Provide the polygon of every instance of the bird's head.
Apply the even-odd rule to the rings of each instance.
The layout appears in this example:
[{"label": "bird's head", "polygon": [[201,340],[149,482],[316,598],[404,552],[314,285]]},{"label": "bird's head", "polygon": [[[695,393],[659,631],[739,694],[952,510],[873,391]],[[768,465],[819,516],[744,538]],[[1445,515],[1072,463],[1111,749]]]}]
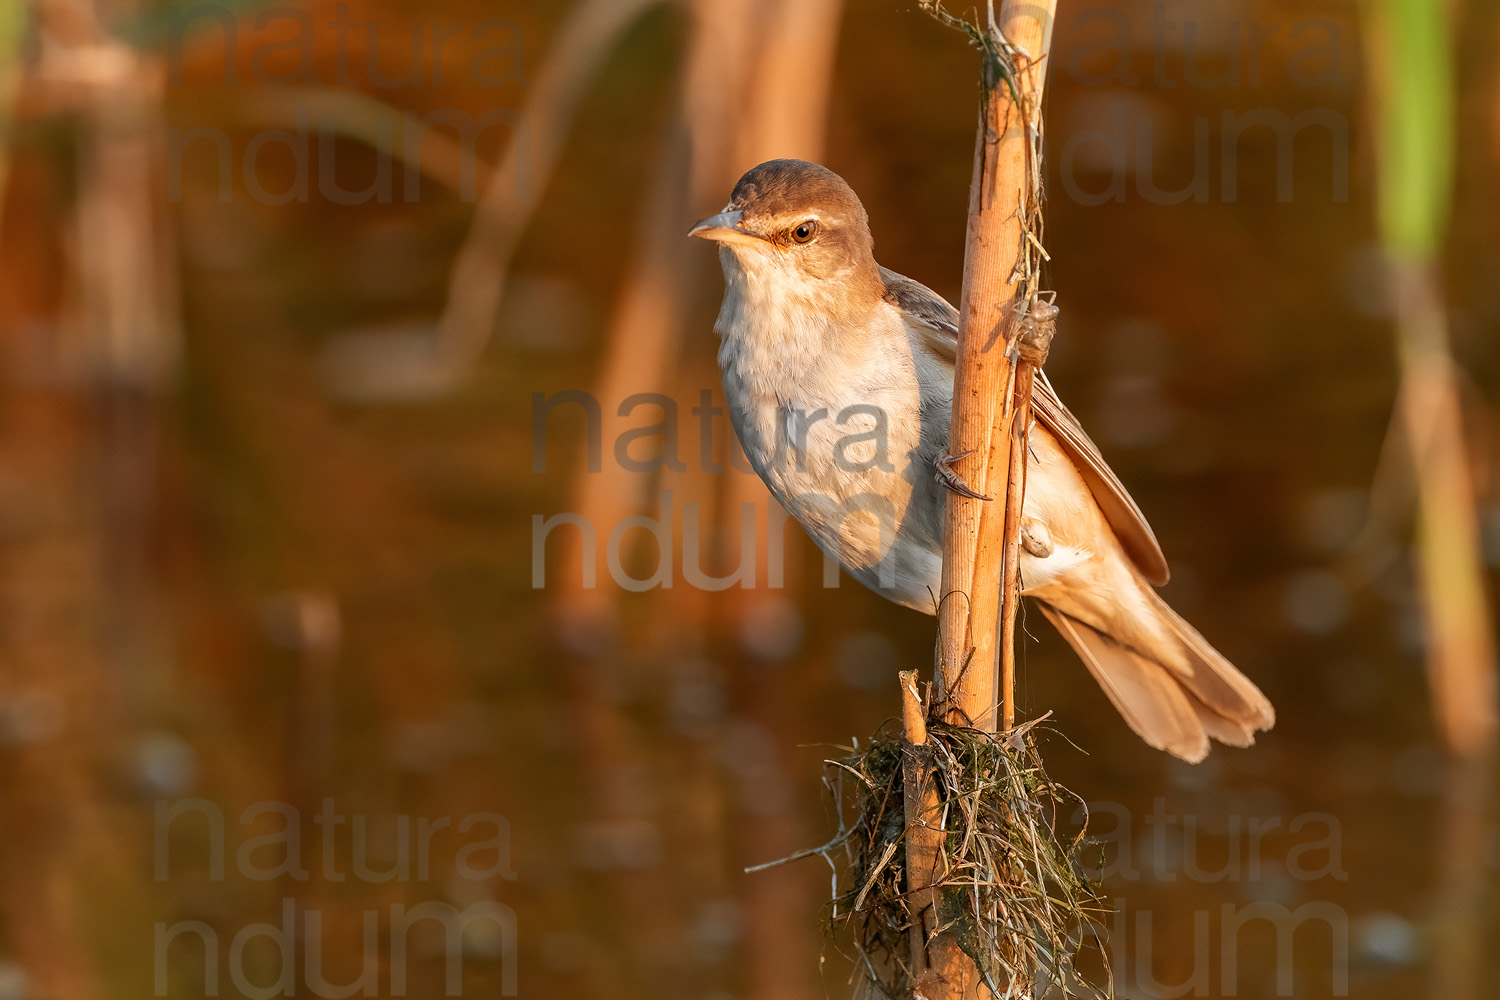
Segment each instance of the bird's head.
[{"label": "bird's head", "polygon": [[762,163],[741,176],[724,211],[697,223],[688,234],[719,242],[727,269],[733,262],[756,280],[794,284],[807,291],[839,289],[841,297],[880,297],[883,287],[873,253],[873,243],[866,213],[854,191],[839,175],[819,164],[793,159],[778,159]]}]

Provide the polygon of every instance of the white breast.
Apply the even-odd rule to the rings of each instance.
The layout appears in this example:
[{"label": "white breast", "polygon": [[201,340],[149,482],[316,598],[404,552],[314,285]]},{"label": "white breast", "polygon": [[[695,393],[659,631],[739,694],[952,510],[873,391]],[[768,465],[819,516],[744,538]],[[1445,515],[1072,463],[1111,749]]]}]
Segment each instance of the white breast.
[{"label": "white breast", "polygon": [[723,338],[719,354],[729,412],[747,456],[776,499],[801,522],[815,542],[858,578],[898,601],[928,608],[928,587],[936,585],[939,563],[933,531],[917,529],[908,516],[914,484],[923,475],[919,444],[921,397],[912,349],[897,309],[882,301],[856,336],[834,328],[819,300],[826,292],[818,283],[800,283],[781,274],[771,283],[746,272],[728,257],[725,266],[727,290],[716,328]]}]

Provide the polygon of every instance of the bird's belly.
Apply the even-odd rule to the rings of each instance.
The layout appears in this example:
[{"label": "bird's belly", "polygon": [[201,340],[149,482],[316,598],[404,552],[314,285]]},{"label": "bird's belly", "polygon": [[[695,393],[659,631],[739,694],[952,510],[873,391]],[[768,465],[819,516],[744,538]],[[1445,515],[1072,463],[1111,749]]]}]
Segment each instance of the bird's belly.
[{"label": "bird's belly", "polygon": [[920,427],[912,405],[900,398],[869,397],[858,403],[812,401],[736,403],[736,393],[729,392],[731,415],[748,458],[777,501],[800,522],[814,542],[858,580],[893,601],[930,612],[940,577],[941,508],[932,503],[921,473],[920,442],[907,429]]}]

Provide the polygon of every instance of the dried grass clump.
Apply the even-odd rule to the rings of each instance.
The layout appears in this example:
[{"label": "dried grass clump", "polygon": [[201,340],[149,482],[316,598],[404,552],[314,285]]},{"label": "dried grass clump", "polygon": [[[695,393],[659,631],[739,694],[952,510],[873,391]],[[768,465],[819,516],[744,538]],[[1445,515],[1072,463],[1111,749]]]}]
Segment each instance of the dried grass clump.
[{"label": "dried grass clump", "polygon": [[[950,933],[975,964],[995,997],[1113,996],[1099,920],[1108,910],[1083,859],[1090,847],[1085,821],[1070,833],[1075,806],[1087,809],[1080,797],[1048,778],[1035,745],[1035,721],[1004,736],[934,722],[929,724],[927,744],[917,746],[885,734],[830,765],[828,782],[840,809],[841,835],[818,854],[842,845],[847,856],[847,891],[835,891],[831,914],[836,938],[848,937],[873,990],[892,1000],[906,1000],[914,995],[909,955],[912,918],[905,873],[904,766],[915,766],[937,783],[937,815],[923,818],[945,831],[937,891],[938,931]],[[1076,969],[1076,957],[1085,948],[1098,951],[1104,985],[1085,983]],[[849,805],[856,816],[851,825],[842,823]]]}]

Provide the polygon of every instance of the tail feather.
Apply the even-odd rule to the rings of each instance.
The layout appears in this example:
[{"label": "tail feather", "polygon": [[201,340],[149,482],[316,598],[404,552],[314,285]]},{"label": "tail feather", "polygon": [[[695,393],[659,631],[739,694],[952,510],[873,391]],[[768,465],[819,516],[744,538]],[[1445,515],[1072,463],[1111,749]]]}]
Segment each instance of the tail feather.
[{"label": "tail feather", "polygon": [[1047,604],[1038,602],[1043,612],[1084,661],[1105,692],[1133,730],[1149,744],[1193,763],[1207,756],[1210,738],[1239,748],[1253,744],[1255,732],[1274,725],[1274,709],[1255,685],[1206,642],[1200,634],[1152,593],[1163,619],[1182,643],[1183,656],[1169,658],[1178,661],[1176,670]]},{"label": "tail feather", "polygon": [[1158,613],[1181,643],[1189,665],[1187,673],[1178,675],[1186,687],[1209,709],[1241,726],[1249,726],[1247,733],[1253,743],[1253,731],[1273,728],[1275,721],[1274,708],[1257,686],[1222,655],[1190,624],[1179,615],[1154,591],[1148,591],[1150,599]]},{"label": "tail feather", "polygon": [[1158,665],[1088,626],[1044,604],[1040,604],[1042,611],[1081,657],[1106,694],[1133,730],[1150,745],[1192,762],[1201,761],[1209,751],[1208,733],[1193,702],[1174,677]]},{"label": "tail feather", "polygon": [[1254,735],[1256,730],[1251,726],[1220,714],[1189,693],[1189,697],[1208,736],[1214,740],[1232,746],[1242,748],[1250,746],[1255,742]]}]

